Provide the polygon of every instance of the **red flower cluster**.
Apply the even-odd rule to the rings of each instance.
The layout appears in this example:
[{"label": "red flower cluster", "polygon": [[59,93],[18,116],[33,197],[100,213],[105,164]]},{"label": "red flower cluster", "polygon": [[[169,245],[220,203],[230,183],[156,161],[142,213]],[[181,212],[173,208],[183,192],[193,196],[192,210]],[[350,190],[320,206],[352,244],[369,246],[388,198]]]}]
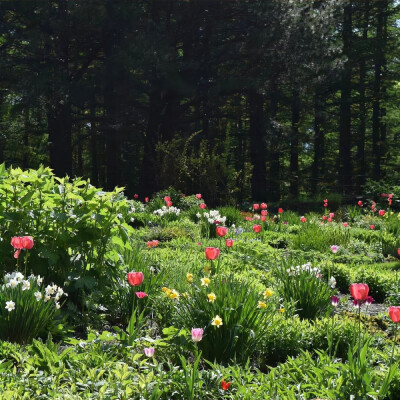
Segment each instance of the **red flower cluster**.
[{"label": "red flower cluster", "polygon": [[17,250],[14,254],[14,258],[18,258],[20,254],[21,250],[28,250],[32,249],[34,244],[33,237],[31,236],[24,236],[20,237],[12,237],[11,241],[11,245]]},{"label": "red flower cluster", "polygon": [[148,241],[147,243],[147,247],[149,248],[153,247],[157,247],[159,243],[159,241],[157,240],[151,240],[153,241]]}]

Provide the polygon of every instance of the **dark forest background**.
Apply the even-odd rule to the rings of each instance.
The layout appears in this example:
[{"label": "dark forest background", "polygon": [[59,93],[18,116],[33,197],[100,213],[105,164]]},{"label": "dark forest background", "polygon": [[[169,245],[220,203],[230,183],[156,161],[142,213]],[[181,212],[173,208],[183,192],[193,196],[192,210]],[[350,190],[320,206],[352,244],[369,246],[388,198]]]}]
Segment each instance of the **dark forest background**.
[{"label": "dark forest background", "polygon": [[93,184],[109,189],[125,185],[127,195],[138,193],[143,197],[170,186],[186,193],[201,192],[210,204],[260,200],[273,201],[323,196],[329,193],[338,193],[346,199],[362,193],[367,182],[382,181],[394,186],[400,179],[400,158],[399,9],[397,1],[383,0],[262,0],[92,0],[4,1],[0,1],[0,160],[8,165],[35,168],[41,164],[50,165],[56,174],[88,177]]}]

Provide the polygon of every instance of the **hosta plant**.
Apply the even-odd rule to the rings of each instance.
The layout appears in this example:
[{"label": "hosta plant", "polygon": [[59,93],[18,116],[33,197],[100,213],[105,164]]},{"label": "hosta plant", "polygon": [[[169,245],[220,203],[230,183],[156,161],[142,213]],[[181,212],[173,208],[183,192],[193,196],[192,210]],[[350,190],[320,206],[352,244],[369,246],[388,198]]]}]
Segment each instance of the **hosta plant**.
[{"label": "hosta plant", "polygon": [[58,315],[61,304],[65,294],[62,288],[55,285],[48,285],[45,289],[43,286],[43,278],[32,275],[26,278],[20,271],[5,275],[4,282],[0,289],[0,339],[20,343],[28,343],[41,334],[46,334],[56,316]]}]

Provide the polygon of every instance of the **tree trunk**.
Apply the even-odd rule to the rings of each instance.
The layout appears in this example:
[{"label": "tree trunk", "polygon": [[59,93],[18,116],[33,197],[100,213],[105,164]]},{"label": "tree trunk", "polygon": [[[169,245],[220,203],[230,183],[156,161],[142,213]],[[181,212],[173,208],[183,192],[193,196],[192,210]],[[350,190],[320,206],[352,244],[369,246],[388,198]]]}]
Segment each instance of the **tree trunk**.
[{"label": "tree trunk", "polygon": [[311,192],[314,194],[319,192],[319,183],[320,177],[325,168],[324,162],[325,148],[325,134],[323,128],[324,117],[323,115],[325,102],[322,95],[317,88],[314,98],[314,153],[312,169]]},{"label": "tree trunk", "polygon": [[292,115],[291,128],[290,158],[290,194],[292,198],[297,198],[299,193],[299,131],[298,127],[300,120],[300,107],[301,107],[298,88],[294,88],[292,94],[291,111]]},{"label": "tree trunk", "polygon": [[71,108],[70,103],[66,100],[62,104],[63,100],[55,101],[53,98],[53,105],[50,105],[50,109],[47,116],[48,122],[49,143],[50,151],[50,165],[53,169],[54,174],[57,176],[62,177],[66,175],[72,176],[72,129]]},{"label": "tree trunk", "polygon": [[250,155],[253,168],[251,184],[252,192],[252,200],[257,201],[266,201],[266,147],[265,138],[264,115],[264,96],[255,92],[251,92],[248,96],[250,111],[249,109],[250,119]]},{"label": "tree trunk", "polygon": [[362,52],[359,64],[360,73],[359,80],[359,122],[357,144],[356,166],[358,191],[361,192],[361,188],[365,184],[366,176],[365,148],[366,126],[366,116],[367,112],[366,107],[366,60],[367,52],[364,47],[367,46],[368,38],[369,16],[369,0],[366,0],[364,6],[365,7],[363,28],[362,47]]},{"label": "tree trunk", "polygon": [[97,134],[96,117],[95,100],[93,97],[92,102],[90,109],[90,143],[91,165],[91,182],[94,186],[98,186],[99,181],[98,162],[97,139]]},{"label": "tree trunk", "polygon": [[342,194],[346,195],[352,193],[352,174],[351,151],[351,77],[352,71],[351,50],[352,28],[352,1],[344,7],[342,40],[343,38],[343,52],[347,59],[344,68],[341,86],[340,113],[339,134],[339,189]]},{"label": "tree trunk", "polygon": [[270,140],[272,149],[270,153],[269,166],[269,200],[274,201],[280,201],[280,147],[281,135],[279,129],[276,125],[275,120],[278,112],[279,100],[278,88],[274,85],[271,91],[269,114],[270,115],[269,126]]}]

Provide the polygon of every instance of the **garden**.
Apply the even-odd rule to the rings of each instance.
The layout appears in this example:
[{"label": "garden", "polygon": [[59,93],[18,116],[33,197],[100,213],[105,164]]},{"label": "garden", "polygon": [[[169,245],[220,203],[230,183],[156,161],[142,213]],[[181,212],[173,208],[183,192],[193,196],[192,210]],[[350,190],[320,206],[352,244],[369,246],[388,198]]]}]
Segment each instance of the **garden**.
[{"label": "garden", "polygon": [[6,168],[3,163],[0,167],[0,249],[2,281],[0,291],[0,391],[2,399],[291,399],[400,399],[399,351],[400,293],[398,279],[400,244],[399,187],[385,193],[376,192],[345,205],[332,207],[329,197],[321,199],[319,209],[301,214],[288,210],[283,204],[249,203],[211,208],[201,193],[186,195],[170,188],[147,198],[137,194],[128,199],[121,188],[107,192],[93,186],[88,180],[56,177],[49,168],[30,169]]}]

